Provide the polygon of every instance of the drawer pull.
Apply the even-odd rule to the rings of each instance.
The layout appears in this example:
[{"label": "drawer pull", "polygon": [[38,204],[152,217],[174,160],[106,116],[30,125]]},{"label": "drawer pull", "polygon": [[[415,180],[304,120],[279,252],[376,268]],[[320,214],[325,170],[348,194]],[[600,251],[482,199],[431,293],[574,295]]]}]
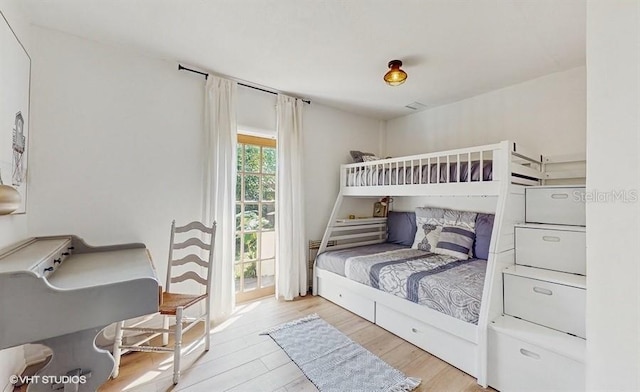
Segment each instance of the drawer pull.
[{"label": "drawer pull", "polygon": [[533,291],[540,294],[549,295],[549,296],[553,294],[551,290],[539,287],[533,287]]},{"label": "drawer pull", "polygon": [[553,199],[566,199],[570,196],[568,194],[564,193],[554,193],[556,194],[552,194],[551,197]]},{"label": "drawer pull", "polygon": [[523,348],[521,348],[520,351],[521,354],[525,356],[536,360],[540,360],[541,358],[542,357],[538,354],[530,351]]},{"label": "drawer pull", "polygon": [[554,236],[543,236],[542,239],[547,242],[560,242],[560,237]]}]

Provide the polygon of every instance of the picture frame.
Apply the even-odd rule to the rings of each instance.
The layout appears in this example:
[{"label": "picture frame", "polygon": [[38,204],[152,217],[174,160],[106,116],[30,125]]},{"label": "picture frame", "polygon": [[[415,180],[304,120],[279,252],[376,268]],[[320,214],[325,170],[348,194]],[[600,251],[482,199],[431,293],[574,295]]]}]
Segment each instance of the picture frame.
[{"label": "picture frame", "polygon": [[0,172],[4,185],[12,186],[20,195],[20,205],[14,214],[26,213],[29,136],[30,118],[29,114],[30,108],[31,58],[10,25],[4,14],[0,10],[0,56],[3,60],[0,64],[0,99],[3,103],[0,107]]},{"label": "picture frame", "polygon": [[384,203],[378,201],[374,203],[373,210],[373,217],[386,217],[387,215],[387,206],[383,204]]}]

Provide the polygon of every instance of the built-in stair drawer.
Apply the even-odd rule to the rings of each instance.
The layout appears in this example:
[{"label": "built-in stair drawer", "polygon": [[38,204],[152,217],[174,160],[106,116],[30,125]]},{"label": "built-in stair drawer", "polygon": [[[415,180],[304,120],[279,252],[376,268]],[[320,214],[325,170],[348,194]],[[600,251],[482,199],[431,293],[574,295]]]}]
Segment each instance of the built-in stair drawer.
[{"label": "built-in stair drawer", "polygon": [[326,279],[318,278],[318,294],[323,297],[352,312],[366,319],[371,322],[375,322],[375,302],[371,299],[359,295],[345,288]]},{"label": "built-in stair drawer", "polygon": [[555,224],[585,226],[586,224],[585,203],[585,187],[560,187],[554,186],[548,187],[534,187],[525,187],[525,222],[530,223]]},{"label": "built-in stair drawer", "polygon": [[585,231],[583,227],[560,226],[556,229],[549,225],[538,225],[541,227],[530,225],[515,227],[516,254],[515,259],[516,264],[565,272],[577,274],[586,275],[586,240]]},{"label": "built-in stair drawer", "polygon": [[504,288],[504,313],[516,317],[580,337],[585,338],[585,324],[586,290],[582,288],[514,275],[505,272],[503,276]]},{"label": "built-in stair drawer", "polygon": [[488,381],[490,386],[503,392],[520,391],[584,391],[585,385],[585,365],[582,363],[497,331],[490,327],[488,338]]}]

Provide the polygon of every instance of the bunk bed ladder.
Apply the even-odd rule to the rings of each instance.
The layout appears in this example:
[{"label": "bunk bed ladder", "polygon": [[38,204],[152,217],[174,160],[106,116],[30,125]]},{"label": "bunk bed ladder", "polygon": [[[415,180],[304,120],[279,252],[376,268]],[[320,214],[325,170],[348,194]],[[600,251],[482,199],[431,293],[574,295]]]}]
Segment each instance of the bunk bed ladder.
[{"label": "bunk bed ladder", "polygon": [[[336,221],[344,198],[341,190],[337,197],[331,214],[318,250],[317,255],[323,253],[326,249],[333,230],[332,229],[332,223]],[[317,296],[317,278],[315,270],[315,259],[314,261],[314,265],[312,294]]]}]

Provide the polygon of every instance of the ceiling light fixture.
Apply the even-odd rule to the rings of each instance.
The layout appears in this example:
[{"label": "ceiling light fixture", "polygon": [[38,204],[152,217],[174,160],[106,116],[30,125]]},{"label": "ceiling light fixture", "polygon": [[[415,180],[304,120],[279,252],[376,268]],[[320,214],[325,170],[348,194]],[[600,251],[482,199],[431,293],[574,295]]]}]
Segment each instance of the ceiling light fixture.
[{"label": "ceiling light fixture", "polygon": [[402,65],[402,61],[398,60],[393,60],[388,63],[389,70],[384,76],[384,80],[388,85],[393,86],[397,86],[403,84],[407,78],[407,73],[400,68]]}]

